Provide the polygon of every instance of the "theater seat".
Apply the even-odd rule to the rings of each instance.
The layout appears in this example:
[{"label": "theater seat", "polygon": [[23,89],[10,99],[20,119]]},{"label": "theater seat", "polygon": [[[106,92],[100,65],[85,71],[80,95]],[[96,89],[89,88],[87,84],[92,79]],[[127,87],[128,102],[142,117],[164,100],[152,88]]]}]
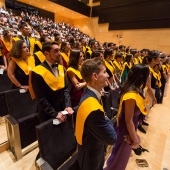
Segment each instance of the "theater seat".
[{"label": "theater seat", "polygon": [[28,91],[24,93],[20,93],[20,89],[16,89],[5,93],[8,105],[9,115],[6,115],[5,117],[7,129],[8,139],[10,143],[10,148],[17,160],[21,159],[23,155],[28,152],[23,153],[22,150],[23,149],[37,140],[36,136],[35,127],[35,126],[39,124],[38,116],[37,111],[37,104],[36,100],[32,100],[29,91]]},{"label": "theater seat", "polygon": [[77,149],[77,144],[74,133],[72,121],[72,118],[68,116],[67,121],[58,125],[53,125],[53,119],[51,119],[37,126],[36,125],[36,129],[38,141],[40,153],[41,158],[38,160],[36,162],[39,169],[46,169],[44,170],[50,169],[54,170],[58,169],[65,170],[79,170],[79,168],[77,158],[76,147]]},{"label": "theater seat", "polygon": [[0,92],[3,92],[11,89],[11,82],[7,75],[7,71],[4,71],[3,75],[0,74]]},{"label": "theater seat", "polygon": [[0,117],[2,117],[8,114],[7,100],[6,99],[5,90],[4,92],[0,92],[0,105],[1,103],[0,110]]}]

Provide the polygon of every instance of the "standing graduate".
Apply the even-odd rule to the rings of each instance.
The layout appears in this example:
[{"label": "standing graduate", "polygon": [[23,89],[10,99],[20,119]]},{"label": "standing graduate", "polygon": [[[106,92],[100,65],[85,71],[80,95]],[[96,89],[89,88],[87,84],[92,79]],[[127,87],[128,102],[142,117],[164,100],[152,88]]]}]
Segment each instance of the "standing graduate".
[{"label": "standing graduate", "polygon": [[87,89],[81,98],[77,113],[76,126],[76,137],[78,144],[78,160],[81,170],[103,170],[104,160],[104,145],[112,145],[115,143],[117,135],[116,134],[112,124],[105,114],[102,104],[100,103],[101,99],[101,94],[102,88],[108,85],[108,76],[104,62],[104,61],[98,58],[90,59],[85,61],[82,65],[81,72],[82,78],[86,81],[87,85]]},{"label": "standing graduate", "polygon": [[149,70],[148,66],[140,65],[141,64],[137,65],[134,65],[131,70],[130,70],[126,81],[123,86],[121,90],[120,97],[120,103],[117,116],[117,126],[116,130],[117,134],[117,141],[113,148],[112,153],[107,162],[107,167],[103,170],[125,170],[130,156],[131,154],[132,148],[134,149],[138,148],[138,147],[140,143],[140,139],[138,135],[137,134],[137,128],[138,124],[141,120],[140,119],[142,118],[141,113],[145,115],[147,114],[147,111],[145,105],[145,101],[143,98],[143,89],[145,88],[147,80],[149,76]]}]

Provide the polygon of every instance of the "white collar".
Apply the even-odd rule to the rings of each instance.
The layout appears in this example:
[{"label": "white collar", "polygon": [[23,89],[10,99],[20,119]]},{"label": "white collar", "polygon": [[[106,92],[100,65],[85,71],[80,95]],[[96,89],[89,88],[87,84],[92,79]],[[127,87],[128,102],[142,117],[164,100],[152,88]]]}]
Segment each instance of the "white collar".
[{"label": "white collar", "polygon": [[87,84],[87,88],[94,92],[96,95],[99,101],[101,100],[101,93],[99,92],[95,89],[88,85]]}]

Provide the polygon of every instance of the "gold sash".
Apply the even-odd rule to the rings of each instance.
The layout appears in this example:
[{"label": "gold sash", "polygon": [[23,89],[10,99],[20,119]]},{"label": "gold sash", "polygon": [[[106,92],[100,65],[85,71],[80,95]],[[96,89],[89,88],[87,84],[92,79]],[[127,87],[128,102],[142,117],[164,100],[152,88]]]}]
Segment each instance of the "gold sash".
[{"label": "gold sash", "polygon": [[71,67],[70,67],[66,70],[68,71],[66,72],[71,71],[81,80],[83,79],[79,70],[77,70]]},{"label": "gold sash", "polygon": [[65,84],[64,77],[64,70],[63,66],[59,65],[58,66],[59,74],[57,78],[54,74],[53,74],[47,69],[44,67],[40,65],[39,65],[35,67],[32,71],[36,73],[37,74],[41,75],[44,80],[49,87],[54,91],[64,88]]},{"label": "gold sash", "polygon": [[41,50],[42,50],[42,45],[40,41],[36,40],[35,41],[35,45],[36,43]]},{"label": "gold sash", "polygon": [[30,52],[32,56],[34,52],[35,39],[33,38],[29,38],[30,46]]},{"label": "gold sash", "polygon": [[12,44],[10,42],[6,41],[3,39],[2,40],[2,41],[8,51],[10,51],[12,47]]},{"label": "gold sash", "polygon": [[63,59],[64,59],[67,64],[68,64],[69,60],[69,54],[68,57],[65,53],[61,52],[61,55]]},{"label": "gold sash", "polygon": [[118,126],[119,124],[119,119],[120,113],[121,115],[123,101],[125,101],[129,99],[134,99],[136,102],[137,107],[138,107],[142,114],[146,115],[147,114],[147,110],[145,104],[145,100],[137,93],[133,91],[129,92],[127,92],[127,93],[122,96],[124,97],[121,97],[120,103],[116,119],[117,119]]},{"label": "gold sash", "polygon": [[40,51],[39,51],[35,53],[38,58],[39,59],[41,63],[45,61],[46,58],[44,54]]},{"label": "gold sash", "polygon": [[121,78],[123,74],[126,67],[127,66],[130,70],[132,68],[132,64],[131,61],[129,65],[126,61],[123,65],[123,68],[121,74]]},{"label": "gold sash", "polygon": [[122,68],[120,64],[119,64],[115,59],[113,63],[117,66],[117,68],[120,70],[122,70]]},{"label": "gold sash", "polygon": [[114,69],[113,66],[112,66],[105,60],[104,60],[106,67],[109,69],[113,76],[114,73]]},{"label": "gold sash", "polygon": [[152,74],[153,75],[155,79],[159,79],[156,77],[158,77],[157,73],[153,70],[154,69],[149,66],[149,69]]},{"label": "gold sash", "polygon": [[[92,97],[88,97],[90,98],[85,99],[81,104],[79,108],[77,113],[76,124],[76,137],[78,144],[82,145],[83,135],[84,130],[84,126],[86,119],[91,112],[96,110],[100,110],[102,111],[104,115],[103,116],[105,117],[104,111],[102,105],[100,105],[99,101],[96,99]],[[89,104],[90,102],[90,106]]]},{"label": "gold sash", "polygon": [[28,59],[28,65],[23,59],[19,58],[20,59],[12,57],[10,58],[13,59],[18,66],[23,70],[26,75],[29,75],[29,71],[31,71],[35,66],[35,61],[33,56],[29,56]]}]

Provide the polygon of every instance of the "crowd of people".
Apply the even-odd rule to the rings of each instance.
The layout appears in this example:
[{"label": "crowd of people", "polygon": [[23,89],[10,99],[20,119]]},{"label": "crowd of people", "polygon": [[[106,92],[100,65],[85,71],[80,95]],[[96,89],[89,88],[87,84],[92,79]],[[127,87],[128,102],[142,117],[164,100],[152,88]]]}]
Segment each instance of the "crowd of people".
[{"label": "crowd of people", "polygon": [[[137,129],[146,134],[146,131],[142,125],[148,126],[147,117],[149,110],[157,103],[161,104],[167,92],[167,85],[170,73],[170,55],[156,50],[142,49],[143,50],[129,48],[123,45],[116,46],[114,42],[106,42],[102,43],[90,37],[77,28],[68,24],[63,22],[57,23],[48,18],[45,18],[31,14],[22,11],[20,16],[16,16],[11,10],[6,10],[1,6],[0,15],[0,69],[7,72],[12,84],[12,89],[19,88],[29,90],[32,97],[38,101],[38,110],[40,123],[48,120],[51,118],[55,118],[62,122],[67,121],[67,115],[61,113],[66,110],[68,115],[72,115],[74,119],[76,137],[78,145],[79,161],[80,169],[85,170],[103,170],[105,150],[105,145],[114,145],[112,153],[106,164],[105,170],[109,170],[113,169],[120,170],[124,170],[128,162],[132,149],[138,149],[140,142],[140,138],[137,133]],[[120,89],[118,112],[116,117],[117,121],[117,125],[115,129],[104,111],[101,100],[101,95],[115,89]]]}]

